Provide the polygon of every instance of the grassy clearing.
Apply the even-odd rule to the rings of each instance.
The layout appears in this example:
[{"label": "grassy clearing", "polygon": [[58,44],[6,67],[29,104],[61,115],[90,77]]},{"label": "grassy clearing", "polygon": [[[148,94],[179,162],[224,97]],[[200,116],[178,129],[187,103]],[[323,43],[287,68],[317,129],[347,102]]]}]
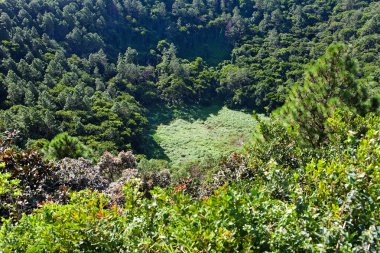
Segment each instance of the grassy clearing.
[{"label": "grassy clearing", "polygon": [[162,124],[158,125],[153,137],[155,141],[162,149],[166,157],[171,161],[173,166],[195,161],[200,161],[206,158],[217,158],[235,151],[239,150],[249,138],[255,129],[256,121],[252,116],[243,112],[231,110],[225,107],[220,108],[214,106],[212,107],[203,108],[200,118],[196,119],[193,117],[177,118],[167,124]]}]

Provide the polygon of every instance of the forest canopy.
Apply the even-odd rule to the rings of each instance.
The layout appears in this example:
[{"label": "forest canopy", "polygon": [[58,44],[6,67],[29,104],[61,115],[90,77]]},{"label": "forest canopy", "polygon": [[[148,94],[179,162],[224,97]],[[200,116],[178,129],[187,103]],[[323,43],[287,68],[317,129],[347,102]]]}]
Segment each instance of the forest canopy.
[{"label": "forest canopy", "polygon": [[0,110],[0,131],[17,129],[21,132],[19,141],[22,146],[31,140],[50,139],[62,132],[78,138],[90,147],[100,152],[130,149],[140,152],[144,149],[140,140],[147,125],[147,112],[158,106],[185,106],[221,102],[231,107],[268,113],[282,105],[289,90],[294,84],[302,83],[305,64],[321,56],[330,43],[341,41],[352,45],[352,52],[361,65],[359,77],[372,87],[372,95],[376,94],[376,85],[379,81],[379,3],[375,1],[284,1],[280,0],[262,1],[209,1],[197,0],[191,1],[89,0],[9,1],[0,2]]}]

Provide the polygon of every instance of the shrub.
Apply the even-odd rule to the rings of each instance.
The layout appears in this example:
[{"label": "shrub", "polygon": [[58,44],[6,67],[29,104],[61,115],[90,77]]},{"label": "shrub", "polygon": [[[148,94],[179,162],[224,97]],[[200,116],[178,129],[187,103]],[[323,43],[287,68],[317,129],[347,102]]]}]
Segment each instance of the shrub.
[{"label": "shrub", "polygon": [[[4,139],[0,141],[0,164],[3,164],[0,168],[0,173],[5,173],[7,175],[7,180],[10,180],[14,182],[19,182],[19,187],[23,193],[8,199],[10,202],[5,204],[7,204],[15,206],[15,218],[21,216],[22,213],[30,211],[37,207],[38,203],[46,200],[54,195],[59,196],[60,194],[58,182],[55,173],[57,169],[55,165],[49,163],[44,160],[42,155],[36,151],[32,150],[20,150],[13,146],[12,147],[13,140],[17,135],[16,131],[12,133],[7,133]],[[8,217],[11,213],[5,213],[2,217]]]},{"label": "shrub", "polygon": [[[0,173],[0,217],[6,217],[13,216],[15,215],[17,199],[22,193],[20,189],[19,190],[19,185],[20,181],[16,179],[10,179],[11,175],[8,173]],[[4,168],[6,166],[3,162],[1,165],[0,163],[0,168]]]},{"label": "shrub", "polygon": [[60,185],[64,185],[68,187],[72,190],[78,191],[86,189],[97,190],[101,191],[107,188],[110,183],[108,179],[103,176],[100,172],[99,167],[92,164],[92,162],[83,158],[75,159],[69,158],[65,158],[59,162],[59,169],[56,174]]}]

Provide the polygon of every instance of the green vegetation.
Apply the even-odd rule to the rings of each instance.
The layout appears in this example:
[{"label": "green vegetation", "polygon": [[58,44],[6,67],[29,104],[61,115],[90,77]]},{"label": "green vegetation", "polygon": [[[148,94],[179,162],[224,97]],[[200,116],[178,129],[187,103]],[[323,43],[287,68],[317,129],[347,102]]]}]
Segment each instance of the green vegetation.
[{"label": "green vegetation", "polygon": [[87,159],[90,155],[91,150],[90,150],[82,143],[77,138],[69,136],[67,133],[61,133],[53,138],[49,144],[48,142],[44,148],[45,155],[48,159],[59,160],[63,159],[67,157],[72,158],[87,157]]},{"label": "green vegetation", "polygon": [[190,162],[199,162],[205,158],[212,159],[219,159],[223,156],[231,154],[234,151],[239,151],[249,139],[251,135],[255,130],[256,122],[251,115],[242,112],[234,111],[224,107],[218,111],[214,109],[215,107],[200,109],[203,111],[214,111],[207,118],[190,121],[182,119],[177,119],[173,121],[168,125],[159,125],[153,137],[157,144],[161,146],[166,156],[172,161],[174,166],[183,165]]},{"label": "green vegetation", "polygon": [[[0,211],[2,217],[4,217],[6,213],[7,214],[12,214],[14,215],[16,207],[16,202],[15,200],[21,195],[21,191],[18,187],[20,181],[16,179],[10,179],[12,174],[8,173],[0,173]],[[2,170],[5,166],[5,163],[1,163],[0,166]]]},{"label": "green vegetation", "polygon": [[321,145],[326,139],[328,132],[325,125],[327,118],[331,117],[336,108],[348,109],[360,114],[364,114],[378,105],[377,99],[373,98],[370,105],[367,104],[368,94],[366,87],[362,85],[358,81],[358,76],[357,63],[349,54],[349,49],[341,44],[336,44],[328,48],[326,54],[320,59],[311,65],[306,73],[304,83],[294,85],[287,98],[285,105],[279,109],[278,117],[285,122],[289,124],[296,124],[303,140],[314,147]]},{"label": "green vegetation", "polygon": [[0,252],[380,252],[380,14],[380,2],[375,0],[290,1],[286,0],[158,0],[0,0]]},{"label": "green vegetation", "polygon": [[[111,205],[108,197],[100,193],[87,191],[72,194],[70,203],[66,205],[47,204],[30,216],[24,216],[15,226],[8,222],[4,224],[0,233],[0,245],[5,252],[22,251],[45,252],[61,251],[112,252],[122,250],[131,251],[164,252],[190,252],[207,251],[220,252],[243,251],[260,251],[281,252],[288,251],[311,252],[328,251],[359,252],[364,251],[377,252],[380,246],[378,225],[379,221],[380,204],[378,198],[380,191],[379,156],[380,152],[379,117],[369,116],[365,118],[355,118],[356,124],[370,128],[362,138],[357,138],[352,134],[330,146],[343,145],[335,158],[314,160],[303,166],[293,169],[271,161],[260,168],[250,165],[248,169],[256,174],[253,179],[229,186],[225,185],[208,197],[196,200],[182,191],[187,187],[179,184],[174,190],[155,189],[151,192],[151,199],[144,198],[142,193],[138,191],[138,180],[126,185],[123,190],[126,202],[123,206]],[[344,116],[330,119],[333,126],[341,125],[336,130],[341,131],[342,127],[356,130],[354,125],[345,125]],[[245,157],[248,164],[254,162],[253,158]],[[336,137],[345,137],[338,131]]]},{"label": "green vegetation", "polygon": [[114,152],[131,149],[138,153],[149,153],[141,139],[145,138],[148,112],[158,107],[173,106],[187,107],[197,105],[211,105],[219,100],[228,107],[268,114],[283,104],[289,90],[296,84],[302,83],[305,64],[320,57],[331,43],[340,41],[352,45],[352,53],[359,61],[362,70],[357,76],[370,87],[372,96],[377,96],[379,79],[379,2],[371,0],[360,1],[342,0],[332,0],[327,3],[313,0],[304,1],[264,0],[243,1],[181,0],[144,1],[136,0],[50,0],[46,1],[4,0],[0,4],[0,131],[20,130],[20,135],[17,144],[23,147],[28,143],[42,139],[50,140],[62,132],[67,132],[70,136],[77,137],[99,155],[108,150]]}]

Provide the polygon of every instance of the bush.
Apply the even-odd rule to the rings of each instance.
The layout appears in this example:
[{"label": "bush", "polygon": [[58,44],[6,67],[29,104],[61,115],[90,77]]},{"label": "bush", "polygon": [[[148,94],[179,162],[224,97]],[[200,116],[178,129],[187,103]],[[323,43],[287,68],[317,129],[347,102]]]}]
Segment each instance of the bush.
[{"label": "bush", "polygon": [[[13,216],[15,215],[17,199],[22,193],[18,186],[19,186],[20,181],[16,179],[9,179],[11,178],[11,174],[7,173],[0,173],[0,217],[6,217]],[[3,162],[1,165],[0,163],[0,168],[4,168],[6,166]]]},{"label": "bush", "polygon": [[[45,161],[42,155],[36,151],[32,150],[20,150],[13,146],[12,147],[13,139],[17,136],[17,132],[7,133],[4,139],[0,139],[0,164],[3,164],[0,168],[0,173],[8,174],[7,179],[15,182],[19,182],[19,187],[23,193],[11,198],[7,198],[8,202],[4,204],[15,206],[15,212],[13,212],[15,218],[20,217],[22,213],[29,212],[37,207],[38,203],[54,196],[59,197],[60,194],[58,182],[55,173],[57,170],[56,166]],[[11,213],[3,213],[2,217],[7,217],[11,215]]]},{"label": "bush", "polygon": [[56,174],[60,185],[64,185],[68,187],[72,190],[77,191],[86,189],[97,190],[101,191],[107,188],[110,183],[110,181],[101,174],[98,166],[93,165],[92,162],[83,158],[75,159],[65,158],[59,162],[59,169]]}]

